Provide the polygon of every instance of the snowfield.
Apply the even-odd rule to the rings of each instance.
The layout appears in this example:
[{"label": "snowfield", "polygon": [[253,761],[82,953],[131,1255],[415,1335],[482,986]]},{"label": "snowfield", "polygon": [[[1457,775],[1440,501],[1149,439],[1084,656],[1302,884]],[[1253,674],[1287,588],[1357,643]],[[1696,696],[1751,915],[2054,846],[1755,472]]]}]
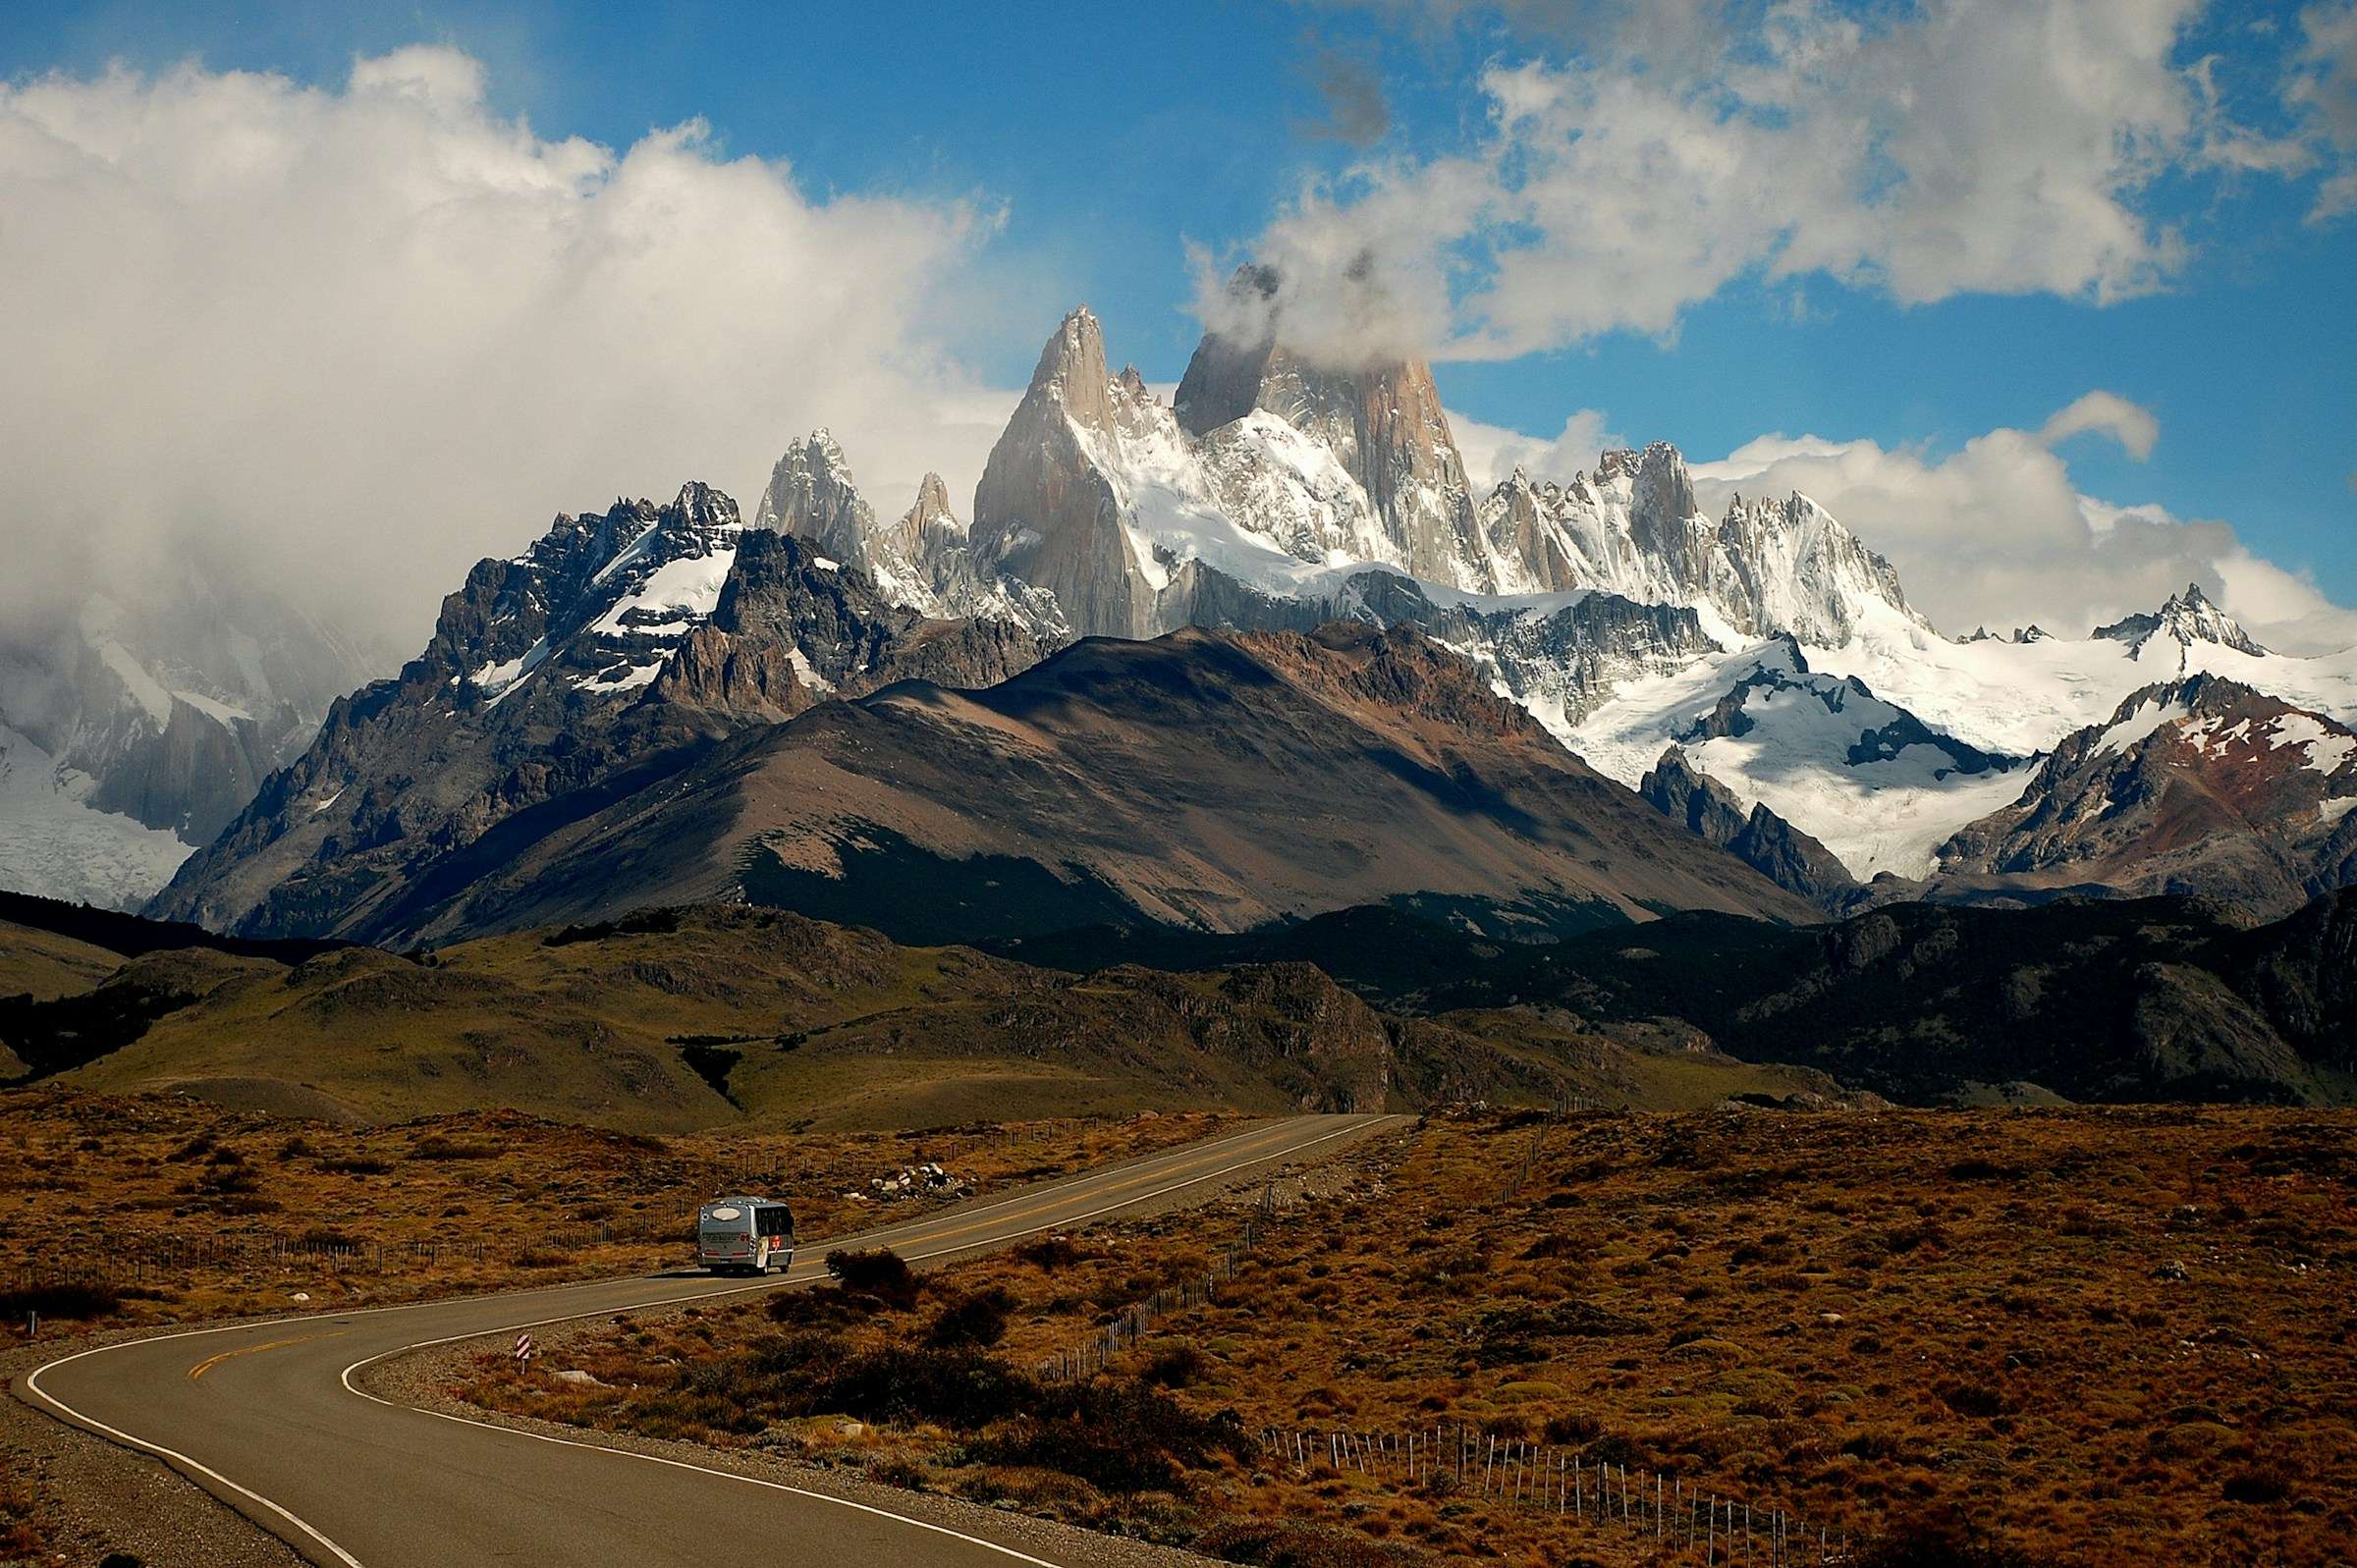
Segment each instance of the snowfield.
[{"label": "snowfield", "polygon": [[94,781],[75,770],[59,767],[51,756],[15,730],[0,723],[0,889],[120,909],[135,909],[161,889],[193,849],[169,832],[146,828],[131,818],[95,809],[85,802]]}]

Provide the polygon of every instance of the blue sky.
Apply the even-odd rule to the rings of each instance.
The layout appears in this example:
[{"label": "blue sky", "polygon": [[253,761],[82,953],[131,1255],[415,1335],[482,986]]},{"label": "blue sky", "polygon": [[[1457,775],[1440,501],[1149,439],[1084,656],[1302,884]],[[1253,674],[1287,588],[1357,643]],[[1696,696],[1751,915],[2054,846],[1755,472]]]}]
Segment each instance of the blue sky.
[{"label": "blue sky", "polygon": [[[115,61],[151,73],[188,61],[340,88],[355,59],[420,42],[454,45],[484,65],[488,107],[548,138],[577,135],[619,150],[690,118],[709,124],[717,155],[784,160],[812,200],[877,196],[973,204],[1002,225],[957,257],[974,302],[943,327],[947,348],[991,386],[1018,385],[1061,308],[1085,298],[1106,322],[1113,351],[1158,381],[1176,380],[1199,332],[1190,242],[1224,268],[1293,209],[1306,180],[1349,210],[1370,159],[1434,204],[1433,160],[1471,153],[1523,178],[1495,133],[1484,70],[1618,56],[1523,13],[1434,16],[1410,4],[1145,6],[1113,23],[1102,6],[666,7],[521,4],[380,7],[17,3],[0,16],[0,78],[93,77]],[[1581,408],[1620,437],[1672,440],[1702,460],[1773,432],[1867,442],[1934,463],[2001,426],[2031,430],[2085,392],[2105,388],[2151,411],[2161,432],[2144,460],[2100,434],[2062,443],[2072,484],[2104,500],[2230,523],[2252,552],[2312,580],[2342,607],[2357,603],[2357,214],[2308,222],[2340,150],[2312,125],[2303,167],[2230,168],[2183,157],[2138,182],[2129,205],[2176,247],[2156,287],[2099,305],[2094,289],[1941,283],[1915,303],[1875,276],[1750,266],[1674,303],[1671,320],[1527,332],[1505,357],[1444,359],[1437,373],[1453,411],[1546,437]],[[2300,123],[2277,89],[2299,47],[2299,6],[2190,8],[2166,52],[2171,71],[2211,56],[2223,100],[2256,136],[2296,139]],[[1447,249],[1450,298],[1460,301],[1499,275],[1495,233]],[[1343,135],[1335,119],[1380,104],[1381,135]],[[1912,23],[1914,7],[1861,11],[1869,27]]]}]

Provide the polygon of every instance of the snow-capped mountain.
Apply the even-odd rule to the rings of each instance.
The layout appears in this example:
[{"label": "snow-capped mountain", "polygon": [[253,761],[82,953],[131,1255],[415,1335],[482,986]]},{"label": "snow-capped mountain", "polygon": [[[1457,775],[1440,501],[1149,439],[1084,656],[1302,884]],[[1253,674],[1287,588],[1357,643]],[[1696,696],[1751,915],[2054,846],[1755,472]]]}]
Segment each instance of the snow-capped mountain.
[{"label": "snow-capped mountain", "polygon": [[331,702],[366,675],[368,656],[295,607],[253,591],[206,580],[192,569],[165,603],[125,604],[95,595],[72,610],[19,622],[0,634],[0,888],[118,907],[135,907],[164,884],[179,863],[232,820],[265,776],[305,746]]},{"label": "snow-capped mountain", "polygon": [[[660,785],[737,733],[787,720],[833,696],[856,694],[906,677],[959,685],[991,685],[1038,658],[1039,641],[1006,621],[941,622],[884,599],[864,572],[789,535],[743,525],[733,500],[704,484],[686,484],[670,505],[624,501],[602,514],[564,514],[521,556],[481,561],[444,604],[431,640],[398,675],[337,701],[308,750],[268,780],[236,822],[184,865],[148,912],[252,934],[327,932],[384,938],[419,932],[495,869],[563,837],[611,799]],[[652,860],[693,859],[697,845],[675,842],[640,846]]]},{"label": "snow-capped mountain", "polygon": [[2256,911],[2278,915],[2357,879],[2357,731],[2222,676],[2198,674],[2134,692],[2102,724],[2066,736],[2037,771],[2018,799],[1959,833],[1939,850],[1943,879],[1957,886],[2001,880],[2007,887],[2056,889],[2093,885],[2135,893],[2187,892],[2228,897]]},{"label": "snow-capped mountain", "polygon": [[2230,616],[2211,602],[2196,583],[2166,600],[2157,612],[2132,616],[2097,629],[2093,636],[2128,644],[2131,655],[2141,655],[2148,644],[2159,643],[2164,657],[2168,643],[2183,651],[2178,656],[2181,663],[2190,659],[2194,649],[2213,644],[2252,658],[2264,657],[2270,652],[2255,641]]},{"label": "snow-capped mountain", "polygon": [[1931,875],[1935,849],[1957,830],[2017,797],[2027,777],[2021,759],[1982,751],[1878,696],[1864,681],[1815,672],[1796,639],[1782,638],[1689,666],[1673,674],[1630,681],[1570,730],[1569,744],[1607,775],[1636,785],[1673,746],[1686,767],[1722,784],[1745,808],[1758,803],[1828,848],[1861,884],[1883,873],[1915,880]]},{"label": "snow-capped mountain", "polygon": [[[844,450],[823,430],[792,443],[772,472],[750,526],[720,492],[690,484],[668,507],[640,501],[558,521],[521,557],[481,563],[445,605],[432,643],[401,675],[339,703],[316,741],[151,907],[259,932],[422,933],[465,926],[470,880],[533,865],[635,866],[714,848],[580,844],[613,802],[703,766],[717,746],[904,676],[985,686],[1075,637],[1147,639],[1182,628],[1303,633],[1340,620],[1413,629],[1457,655],[1600,773],[1800,894],[1828,904],[1953,888],[1976,897],[2012,872],[1940,852],[2018,805],[2044,758],[2142,689],[2208,671],[2337,724],[2357,717],[2357,654],[2295,660],[2262,648],[2196,588],[2089,636],[1945,637],[1910,607],[1893,568],[1807,496],[1734,498],[1717,517],[1701,511],[1683,458],[1669,444],[1604,454],[1590,473],[1512,476],[1475,496],[1428,368],[1408,361],[1334,369],[1266,340],[1204,339],[1168,405],[1131,368],[1110,371],[1100,323],[1083,307],[1061,321],[976,487],[969,524],[933,475],[898,514],[861,495]],[[727,867],[699,880],[663,860],[664,885],[726,885]],[[2104,875],[2133,886],[2132,854]]]},{"label": "snow-capped mountain", "polygon": [[[1273,338],[1244,345],[1206,337],[1167,407],[1133,369],[1109,372],[1101,325],[1084,306],[1061,322],[977,488],[971,533],[937,547],[1002,587],[1027,586],[1042,623],[1082,635],[1147,636],[1184,623],[1294,629],[1338,618],[1412,625],[1461,654],[1607,775],[1637,787],[1676,744],[1683,769],[1718,783],[1742,811],[1761,804],[1861,880],[1932,876],[1940,843],[2019,796],[2033,760],[2144,685],[2210,669],[2331,715],[2357,715],[2357,653],[2310,661],[2270,654],[2193,585],[2159,609],[2072,640],[2028,626],[2007,637],[1946,638],[1909,606],[1894,569],[1807,496],[1734,498],[1717,518],[1701,511],[1683,458],[1669,444],[1604,454],[1593,472],[1539,478],[1521,470],[1475,498],[1427,368],[1403,362],[1338,370],[1312,364]],[[819,519],[793,525],[831,538]]]},{"label": "snow-capped mountain", "polygon": [[1075,633],[1139,636],[1201,620],[1206,602],[1233,616],[1238,595],[1320,605],[1340,615],[1359,612],[1378,574],[1407,578],[1437,608],[1473,595],[1515,622],[1543,619],[1571,595],[1597,592],[1698,611],[1701,628],[1722,640],[1790,631],[1829,641],[1846,636],[1872,604],[1897,622],[1918,625],[1891,568],[1804,496],[1774,503],[1736,501],[1722,519],[1701,513],[1681,457],[1668,444],[1605,455],[1595,473],[1544,485],[1519,472],[1476,502],[1426,366],[1400,362],[1348,373],[1315,370],[1272,343],[1242,349],[1211,337],[1197,350],[1172,406],[1163,405],[1131,368],[1110,376],[1099,322],[1083,307],[1062,322],[976,491],[974,549],[996,568],[1053,593]]}]

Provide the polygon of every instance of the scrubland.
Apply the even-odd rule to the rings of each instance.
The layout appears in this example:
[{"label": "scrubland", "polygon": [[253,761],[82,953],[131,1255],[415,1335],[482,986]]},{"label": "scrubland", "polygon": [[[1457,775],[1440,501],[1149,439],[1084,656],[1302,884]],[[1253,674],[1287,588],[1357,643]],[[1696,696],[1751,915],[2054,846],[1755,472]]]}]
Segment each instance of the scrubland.
[{"label": "scrubland", "polygon": [[[909,1279],[879,1259],[844,1259],[841,1283],[773,1300],[597,1325],[529,1372],[489,1358],[464,1370],[464,1392],[492,1408],[583,1425],[756,1449],[1267,1563],[1400,1563],[1486,1558],[1541,1564],[1687,1560],[1673,1510],[1660,1534],[1581,1517],[1447,1473],[1407,1477],[1396,1455],[1408,1433],[1506,1444],[1542,1463],[1661,1476],[1667,1494],[1751,1504],[1757,1561],[1772,1509],[1804,1520],[1811,1557],[1820,1528],[1857,1561],[1976,1564],[2346,1563],[2357,1548],[2355,1118],[2338,1112],[2171,1109],[1441,1116],[1231,1208],[1105,1226]],[[1268,1199],[1256,1248],[1208,1304],[1166,1315],[1092,1379],[1042,1378],[1042,1365],[1154,1293],[1202,1276]],[[1383,1462],[1295,1461],[1295,1433],[1374,1446]],[[552,1381],[564,1367],[589,1372],[598,1384]]]}]

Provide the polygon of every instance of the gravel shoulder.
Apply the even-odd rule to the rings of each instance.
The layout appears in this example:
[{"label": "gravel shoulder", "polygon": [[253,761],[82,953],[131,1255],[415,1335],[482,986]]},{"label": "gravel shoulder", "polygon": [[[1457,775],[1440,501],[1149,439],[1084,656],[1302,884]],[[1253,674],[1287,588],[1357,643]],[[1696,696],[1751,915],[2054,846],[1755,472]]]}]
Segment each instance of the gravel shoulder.
[{"label": "gravel shoulder", "polygon": [[59,1568],[92,1568],[112,1553],[129,1553],[146,1568],[302,1568],[303,1560],[281,1541],[156,1458],[73,1427],[15,1397],[15,1384],[41,1365],[82,1349],[183,1330],[185,1325],[166,1329],[120,1330],[34,1341],[0,1352],[0,1475],[27,1478],[39,1500],[38,1521],[50,1540],[51,1555],[31,1560]]}]

